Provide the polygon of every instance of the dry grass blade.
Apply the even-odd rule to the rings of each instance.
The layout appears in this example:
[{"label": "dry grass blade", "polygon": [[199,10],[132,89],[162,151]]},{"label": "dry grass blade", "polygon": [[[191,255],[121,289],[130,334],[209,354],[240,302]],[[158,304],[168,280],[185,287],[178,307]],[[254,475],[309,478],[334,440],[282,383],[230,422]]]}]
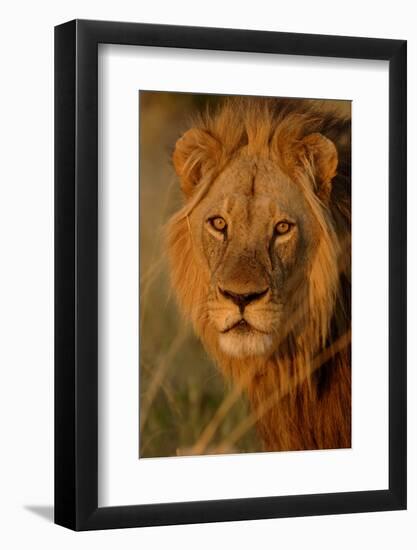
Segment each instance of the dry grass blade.
[{"label": "dry grass blade", "polygon": [[171,359],[178,351],[183,344],[187,336],[187,329],[184,325],[172,341],[166,353],[161,358],[158,363],[148,389],[143,398],[140,414],[140,428],[142,431],[145,425],[153,402],[160,389],[162,388],[163,381],[167,371],[171,363]]},{"label": "dry grass blade", "polygon": [[190,454],[195,455],[204,454],[214,437],[216,432],[220,426],[227,414],[233,406],[240,398],[246,388],[249,381],[250,375],[248,375],[247,379],[240,381],[240,383],[236,384],[231,392],[227,396],[218,408],[210,423],[206,426],[196,443],[191,447]]}]

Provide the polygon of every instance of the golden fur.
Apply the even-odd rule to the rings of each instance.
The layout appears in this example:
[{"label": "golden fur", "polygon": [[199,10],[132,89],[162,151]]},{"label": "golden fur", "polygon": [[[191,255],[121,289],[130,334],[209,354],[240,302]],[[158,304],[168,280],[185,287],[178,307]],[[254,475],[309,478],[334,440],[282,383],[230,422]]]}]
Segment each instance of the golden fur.
[{"label": "golden fur", "polygon": [[350,349],[350,120],[325,112],[319,102],[264,99],[236,99],[224,101],[221,107],[200,117],[177,142],[172,159],[185,197],[184,207],[168,223],[167,238],[172,284],[182,311],[192,321],[195,331],[224,374],[245,386],[258,421],[258,428],[267,450],[290,450],[349,447],[351,438]]}]

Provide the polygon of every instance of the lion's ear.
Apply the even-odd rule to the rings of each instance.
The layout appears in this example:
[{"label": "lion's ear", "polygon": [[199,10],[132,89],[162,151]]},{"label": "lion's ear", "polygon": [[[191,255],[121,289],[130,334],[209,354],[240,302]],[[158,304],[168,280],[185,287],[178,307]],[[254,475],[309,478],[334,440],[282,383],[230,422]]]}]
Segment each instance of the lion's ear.
[{"label": "lion's ear", "polygon": [[219,142],[206,131],[196,128],[192,128],[185,133],[176,143],[173,155],[173,162],[175,170],[181,181],[181,187],[184,193],[187,197],[191,196],[200,182],[204,175],[210,172],[214,173],[219,167],[221,159],[221,146]]},{"label": "lion's ear", "polygon": [[320,199],[326,202],[329,199],[331,191],[331,183],[337,172],[338,160],[337,150],[333,142],[319,133],[313,133],[303,138],[302,143],[302,147],[305,159],[311,167],[313,173],[316,186],[315,190]]}]

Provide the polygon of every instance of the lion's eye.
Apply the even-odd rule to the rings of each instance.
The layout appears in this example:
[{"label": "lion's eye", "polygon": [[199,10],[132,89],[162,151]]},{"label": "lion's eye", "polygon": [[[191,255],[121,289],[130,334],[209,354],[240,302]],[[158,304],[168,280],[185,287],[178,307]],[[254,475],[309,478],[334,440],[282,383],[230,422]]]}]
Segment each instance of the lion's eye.
[{"label": "lion's eye", "polygon": [[277,223],[275,227],[276,231],[279,235],[283,235],[289,232],[291,228],[291,226],[293,225],[286,221],[281,221]]},{"label": "lion's eye", "polygon": [[221,217],[215,217],[210,219],[210,223],[215,230],[222,232],[224,232],[227,226],[226,221]]}]

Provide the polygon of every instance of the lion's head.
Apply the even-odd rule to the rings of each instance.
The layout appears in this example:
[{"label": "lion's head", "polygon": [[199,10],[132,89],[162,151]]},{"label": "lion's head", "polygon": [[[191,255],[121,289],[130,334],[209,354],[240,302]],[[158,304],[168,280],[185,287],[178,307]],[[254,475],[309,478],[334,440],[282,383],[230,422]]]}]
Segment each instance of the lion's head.
[{"label": "lion's head", "polygon": [[334,143],[318,131],[316,119],[306,112],[296,112],[287,108],[276,109],[275,104],[268,100],[227,101],[215,114],[199,119],[176,143],[173,160],[185,199],[184,207],[172,217],[168,226],[168,243],[173,287],[184,312],[192,321],[196,331],[209,351],[219,362],[255,358],[267,359],[285,346],[304,353],[306,340],[312,354],[322,345],[328,335],[333,308],[337,299],[340,270],[340,244],[331,210],[332,180],[337,172],[338,156]]}]

